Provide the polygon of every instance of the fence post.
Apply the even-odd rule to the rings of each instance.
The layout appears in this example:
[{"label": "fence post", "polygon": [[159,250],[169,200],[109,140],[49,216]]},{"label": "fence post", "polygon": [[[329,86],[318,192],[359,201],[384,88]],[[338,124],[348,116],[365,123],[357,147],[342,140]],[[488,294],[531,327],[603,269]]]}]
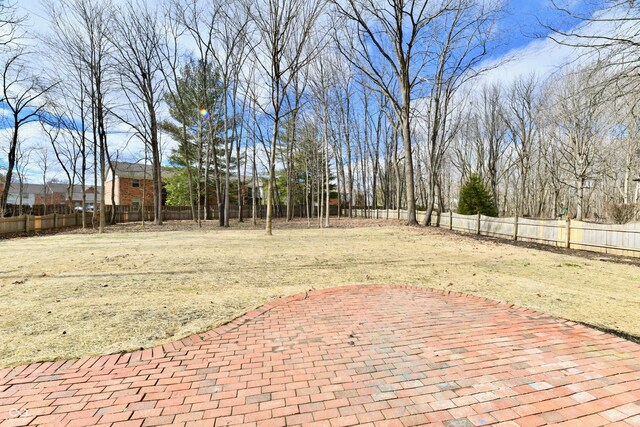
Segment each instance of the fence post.
[{"label": "fence post", "polygon": [[386,212],[386,218],[388,221],[389,217],[389,210],[387,207]]},{"label": "fence post", "polygon": [[449,215],[449,230],[452,230],[453,228],[452,224],[453,218],[453,213],[451,209],[450,208]]},{"label": "fence post", "polygon": [[28,233],[29,231],[29,215],[27,214],[24,215],[25,219],[25,223],[24,225],[25,233]]},{"label": "fence post", "polygon": [[56,229],[57,227],[57,215],[54,211],[53,216],[53,229]]},{"label": "fence post", "polygon": [[570,233],[571,227],[570,225],[571,219],[567,219],[566,224],[566,237],[565,246],[566,248],[570,248]]},{"label": "fence post", "polygon": [[478,212],[477,217],[477,226],[476,231],[477,235],[480,235],[481,227],[481,214],[482,213]]},{"label": "fence post", "polygon": [[513,240],[516,241],[517,241],[518,231],[518,215],[516,214],[514,218],[514,225]]}]

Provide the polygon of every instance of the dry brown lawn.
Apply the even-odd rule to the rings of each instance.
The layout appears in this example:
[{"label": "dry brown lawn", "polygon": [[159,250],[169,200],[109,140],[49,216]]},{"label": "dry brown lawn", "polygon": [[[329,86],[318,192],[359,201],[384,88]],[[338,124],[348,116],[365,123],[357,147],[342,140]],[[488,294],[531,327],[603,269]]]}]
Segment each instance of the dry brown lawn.
[{"label": "dry brown lawn", "polygon": [[119,226],[102,235],[79,232],[0,241],[0,367],[38,361],[96,355],[149,347],[212,328],[272,299],[310,289],[355,284],[405,284],[454,290],[505,301],[568,318],[640,336],[640,267],[483,241],[441,231],[402,227],[390,221],[349,222],[343,219],[328,229],[307,228],[306,221],[289,225],[279,222],[271,237],[247,224],[225,230],[209,223],[199,230],[190,223],[171,223],[159,231],[156,227],[133,224]]}]

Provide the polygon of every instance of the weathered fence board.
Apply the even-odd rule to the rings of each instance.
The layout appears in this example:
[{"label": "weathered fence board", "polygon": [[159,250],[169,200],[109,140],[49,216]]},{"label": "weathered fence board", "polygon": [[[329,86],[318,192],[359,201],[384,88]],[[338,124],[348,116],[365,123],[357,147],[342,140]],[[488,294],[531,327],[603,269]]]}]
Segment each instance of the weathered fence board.
[{"label": "weathered fence board", "polygon": [[[472,215],[462,215],[451,212],[441,213],[439,226],[457,231],[476,234],[479,229],[479,234],[493,237],[540,243],[554,246],[569,247],[575,249],[593,251],[626,256],[640,257],[640,223],[636,223],[620,225],[595,223],[571,220],[519,218],[500,218]],[[407,210],[379,210],[383,213],[375,217],[376,210],[352,209],[353,215],[358,217],[407,220]],[[416,215],[418,222],[422,223],[427,212],[418,211]],[[437,226],[437,213],[433,213],[431,222],[432,226]],[[344,209],[343,215],[348,216],[348,210]]]},{"label": "weathered fence board", "polygon": [[25,222],[27,219],[25,215],[20,216],[11,217],[0,219],[0,234],[11,233],[17,233],[24,232],[25,228]]}]

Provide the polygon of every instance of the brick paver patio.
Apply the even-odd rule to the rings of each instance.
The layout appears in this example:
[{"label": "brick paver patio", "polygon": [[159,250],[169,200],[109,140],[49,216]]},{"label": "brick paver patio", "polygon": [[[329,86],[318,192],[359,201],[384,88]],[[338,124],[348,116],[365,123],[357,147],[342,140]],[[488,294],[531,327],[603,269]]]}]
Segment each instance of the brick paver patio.
[{"label": "brick paver patio", "polygon": [[502,426],[574,425],[584,427],[605,425],[640,426],[640,345],[568,321],[474,297],[415,288],[376,286],[335,288],[279,300],[250,313],[225,326],[178,342],[128,354],[30,365],[0,371],[0,425],[108,425],[113,426],[200,425],[204,426],[251,425],[403,426],[424,425],[456,427],[485,425]]}]

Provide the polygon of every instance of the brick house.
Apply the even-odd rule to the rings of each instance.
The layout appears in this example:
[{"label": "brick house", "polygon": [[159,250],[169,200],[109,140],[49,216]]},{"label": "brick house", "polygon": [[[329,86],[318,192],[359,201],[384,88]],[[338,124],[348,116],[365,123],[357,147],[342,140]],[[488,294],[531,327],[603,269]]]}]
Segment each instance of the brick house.
[{"label": "brick house", "polygon": [[[254,189],[253,176],[247,175],[244,180],[240,180],[240,192],[242,199],[242,204],[245,206],[252,204],[253,191],[257,192],[256,193],[257,204],[260,205],[262,202],[262,196],[261,178],[257,179],[255,191]],[[238,179],[234,176],[230,176],[230,205],[238,204]],[[212,184],[210,191],[210,202],[212,205],[217,203],[215,195],[215,188]],[[225,180],[223,176],[221,180]]]},{"label": "brick house", "polygon": [[[143,202],[147,206],[153,206],[153,190],[152,167],[144,164],[121,162],[114,162],[115,173],[108,171],[105,184],[105,201],[107,205],[112,205],[111,194],[113,185],[114,203],[118,206],[140,206]],[[241,186],[241,192],[245,206],[251,203],[253,189],[252,178],[249,175]],[[231,204],[237,204],[237,179],[232,176],[230,198]],[[209,191],[209,202],[212,207],[217,203],[214,184],[210,184]],[[166,178],[176,173],[177,169],[173,168],[162,168],[162,178]],[[259,179],[256,195],[260,204],[262,193]],[[163,186],[162,205],[166,202],[167,194]]]},{"label": "brick house", "polygon": [[[105,186],[105,202],[108,206],[112,204],[112,189],[113,191],[113,201],[116,206],[153,206],[153,189],[152,166],[144,163],[113,162],[115,174],[109,169],[106,177]],[[162,174],[163,178],[172,172],[163,168]],[[166,193],[163,188],[162,203],[164,206],[166,198]]]},{"label": "brick house", "polygon": [[[258,206],[262,203],[263,194],[261,183],[262,179],[258,179],[254,190],[253,176],[247,175],[241,182],[240,186],[242,203],[245,207],[252,204],[253,191],[255,191]],[[238,181],[235,175],[231,175],[230,178],[230,191],[229,195],[230,205],[238,205]],[[217,204],[216,189],[215,183],[210,182],[208,189],[208,196],[209,206],[214,206]],[[203,195],[201,201],[204,205],[204,189],[202,189]],[[224,175],[221,178],[221,184],[224,185]]]}]

